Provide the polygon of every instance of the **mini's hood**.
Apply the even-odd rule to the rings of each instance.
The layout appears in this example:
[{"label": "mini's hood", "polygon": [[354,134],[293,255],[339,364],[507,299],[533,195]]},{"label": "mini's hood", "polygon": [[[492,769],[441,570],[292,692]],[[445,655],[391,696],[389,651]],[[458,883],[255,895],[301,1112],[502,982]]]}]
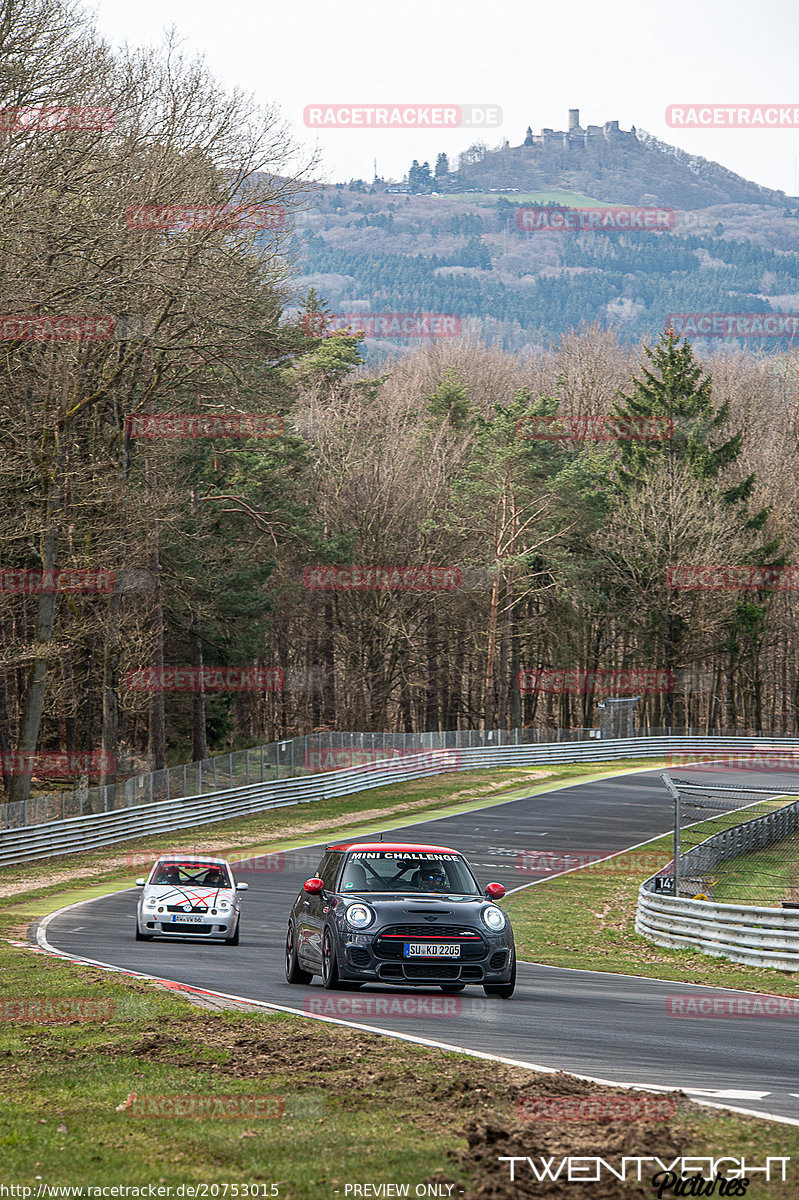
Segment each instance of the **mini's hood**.
[{"label": "mini's hood", "polygon": [[360,892],[362,893],[339,893],[337,907],[342,909],[356,901],[364,903],[373,908],[383,921],[399,921],[416,924],[434,923],[438,921],[445,923],[455,923],[476,919],[481,909],[492,902],[482,896],[437,894],[433,896]]}]

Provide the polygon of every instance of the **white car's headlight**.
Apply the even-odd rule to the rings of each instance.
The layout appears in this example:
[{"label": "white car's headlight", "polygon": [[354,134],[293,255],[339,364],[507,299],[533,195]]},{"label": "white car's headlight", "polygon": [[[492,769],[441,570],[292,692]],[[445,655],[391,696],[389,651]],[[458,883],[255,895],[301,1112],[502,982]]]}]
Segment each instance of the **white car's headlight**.
[{"label": "white car's headlight", "polygon": [[227,911],[231,906],[230,902],[224,899],[223,899],[218,902],[218,908],[220,912]]},{"label": "white car's headlight", "polygon": [[152,898],[147,899],[145,903],[145,907],[153,910],[156,906],[157,902],[156,898],[150,897]]},{"label": "white car's headlight", "polygon": [[349,906],[346,911],[345,916],[347,921],[353,928],[360,929],[366,928],[374,920],[374,914],[372,910],[364,904],[356,903]]},{"label": "white car's headlight", "polygon": [[497,932],[503,929],[506,924],[506,916],[497,906],[491,905],[484,908],[481,912],[481,916],[483,921],[487,928],[493,932]]}]

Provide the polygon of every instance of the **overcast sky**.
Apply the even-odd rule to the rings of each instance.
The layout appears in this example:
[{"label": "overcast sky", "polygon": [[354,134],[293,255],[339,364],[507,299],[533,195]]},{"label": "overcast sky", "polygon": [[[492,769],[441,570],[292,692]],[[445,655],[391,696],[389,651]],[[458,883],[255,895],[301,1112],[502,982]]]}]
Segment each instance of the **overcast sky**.
[{"label": "overcast sky", "polygon": [[[496,4],[471,0],[417,0],[339,4],[331,0],[303,0],[283,4],[268,0],[237,0],[227,5],[215,0],[93,0],[100,30],[112,43],[153,44],[161,41],[165,28],[175,25],[188,49],[201,52],[221,82],[254,92],[261,101],[277,103],[298,140],[321,149],[321,176],[331,183],[357,177],[371,181],[376,158],[379,175],[401,179],[413,158],[433,162],[441,149],[453,158],[480,136],[492,147],[507,138],[511,145],[520,145],[527,127],[565,129],[568,108],[579,107],[582,126],[617,119],[624,130],[634,125],[688,151],[717,161],[755,182],[795,194],[799,191],[799,128],[677,130],[666,125],[666,106],[690,103],[788,105],[799,109],[799,3],[795,0],[605,0],[509,0]],[[489,104],[502,108],[502,124],[483,133],[461,128],[431,131],[348,129],[311,130],[303,122],[307,104]]]}]

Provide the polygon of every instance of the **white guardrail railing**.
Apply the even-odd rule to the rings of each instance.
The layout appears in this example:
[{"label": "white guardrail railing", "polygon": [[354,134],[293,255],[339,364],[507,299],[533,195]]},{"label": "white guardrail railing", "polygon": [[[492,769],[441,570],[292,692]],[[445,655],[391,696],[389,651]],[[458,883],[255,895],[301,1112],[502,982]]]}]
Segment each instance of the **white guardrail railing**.
[{"label": "white guardrail railing", "polygon": [[[673,866],[645,881],[640,888],[636,916],[636,931],[658,945],[674,948],[696,947],[704,953],[750,965],[788,971],[799,971],[799,909],[717,903],[711,900],[673,894]],[[780,842],[793,835],[799,827],[799,804],[799,799],[777,810],[743,822],[713,835],[679,856],[679,880],[693,880],[693,890],[702,890],[703,878],[711,875],[716,864]],[[701,785],[672,780],[683,795],[697,792],[710,793],[717,799],[726,795],[732,798],[743,789]],[[777,784],[771,794],[776,796],[796,794],[791,786],[784,791]],[[750,792],[769,793],[759,785]],[[665,882],[671,891],[659,890]]]},{"label": "white guardrail railing", "polygon": [[778,753],[798,744],[796,738],[708,737],[689,735],[646,737],[455,749],[428,750],[339,770],[234,788],[197,796],[174,798],[107,812],[0,830],[0,866],[81,851],[159,833],[170,832],[222,821],[275,808],[351,794],[357,791],[456,770],[463,771],[496,767],[530,766],[584,761],[605,762],[628,758],[679,759],[681,764],[692,758],[728,752],[738,757],[748,755],[760,762],[773,747]]}]

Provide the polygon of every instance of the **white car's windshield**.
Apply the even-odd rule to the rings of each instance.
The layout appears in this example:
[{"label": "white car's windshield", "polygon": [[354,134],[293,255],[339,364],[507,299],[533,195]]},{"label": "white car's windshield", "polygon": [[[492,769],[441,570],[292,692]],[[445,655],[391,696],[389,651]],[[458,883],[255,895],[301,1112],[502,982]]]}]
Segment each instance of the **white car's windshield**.
[{"label": "white car's windshield", "polygon": [[157,863],[149,882],[155,885],[190,886],[198,886],[220,888],[231,888],[229,875],[225,867],[219,864],[191,861],[181,862],[171,861]]},{"label": "white car's windshield", "polygon": [[341,892],[374,892],[480,894],[479,889],[464,860],[455,854],[425,852],[373,851],[353,851],[348,857],[339,887]]}]

